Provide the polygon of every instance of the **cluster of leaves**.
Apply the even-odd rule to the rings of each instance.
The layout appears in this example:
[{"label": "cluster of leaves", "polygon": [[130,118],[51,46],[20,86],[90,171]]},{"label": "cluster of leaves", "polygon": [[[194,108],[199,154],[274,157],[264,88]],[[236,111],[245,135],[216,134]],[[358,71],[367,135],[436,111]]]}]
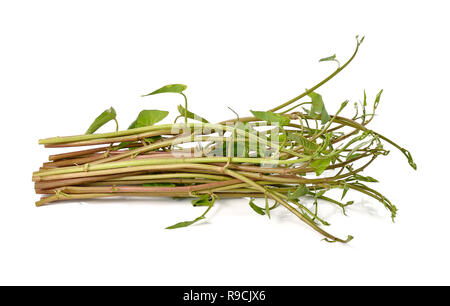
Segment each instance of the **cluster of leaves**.
[{"label": "cluster of leaves", "polygon": [[[128,129],[132,129],[137,128],[154,125],[155,124],[166,118],[169,113],[168,111],[158,110],[142,110],[139,114],[137,118],[129,125]],[[91,134],[107,123],[112,120],[116,120],[117,113],[112,106],[110,108],[101,113],[93,122],[85,134]],[[188,86],[181,84],[171,84],[162,87],[148,94],[141,96],[143,97],[163,93],[178,93],[184,96],[183,92]],[[180,105],[179,104],[178,109],[180,113],[186,113],[187,110]],[[196,116],[193,113],[189,112],[187,114],[187,118]]]}]

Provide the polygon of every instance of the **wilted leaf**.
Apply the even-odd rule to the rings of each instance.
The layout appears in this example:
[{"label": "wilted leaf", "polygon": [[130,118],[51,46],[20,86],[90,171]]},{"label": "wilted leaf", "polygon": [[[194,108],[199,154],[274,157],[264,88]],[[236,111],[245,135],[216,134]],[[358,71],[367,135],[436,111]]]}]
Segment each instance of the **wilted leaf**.
[{"label": "wilted leaf", "polygon": [[254,198],[250,199],[249,204],[252,209],[257,213],[261,215],[265,215],[265,213],[263,209],[255,204],[254,203],[254,199],[252,199]]}]

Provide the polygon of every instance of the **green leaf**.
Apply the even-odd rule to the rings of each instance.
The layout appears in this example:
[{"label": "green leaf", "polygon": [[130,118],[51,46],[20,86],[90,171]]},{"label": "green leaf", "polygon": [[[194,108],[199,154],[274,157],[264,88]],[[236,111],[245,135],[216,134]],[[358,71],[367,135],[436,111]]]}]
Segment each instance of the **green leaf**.
[{"label": "green leaf", "polygon": [[364,92],[364,96],[363,105],[364,107],[367,106],[367,97],[365,89]]},{"label": "green leaf", "polygon": [[368,182],[379,182],[379,181],[373,178],[374,177],[359,175],[360,174],[355,174],[350,178],[346,180],[356,180]]},{"label": "green leaf", "polygon": [[288,135],[288,139],[295,141],[297,144],[302,145],[304,149],[305,149],[310,153],[314,152],[320,147],[314,142],[312,142],[303,136],[297,133],[291,133]]},{"label": "green leaf", "polygon": [[90,126],[86,132],[85,134],[92,134],[102,126],[108,122],[112,120],[116,119],[116,112],[113,107],[110,107],[110,108],[101,113],[94,121]]},{"label": "green leaf", "polygon": [[252,197],[249,202],[250,207],[257,213],[261,215],[265,215],[265,214],[264,210],[255,204],[254,205],[254,200]]},{"label": "green leaf", "polygon": [[248,132],[251,130],[252,130],[252,126],[251,126],[250,122],[246,122],[244,123],[239,121],[235,123],[234,127],[237,129]]},{"label": "green leaf", "polygon": [[417,166],[414,161],[410,152],[407,150],[403,148],[400,149],[401,151],[405,156],[408,160],[408,162],[413,169],[416,170],[417,170]]},{"label": "green leaf", "polygon": [[316,175],[318,176],[324,172],[326,168],[330,165],[331,161],[332,160],[328,158],[326,159],[321,159],[315,160],[311,163],[311,167],[316,170],[315,171]]},{"label": "green leaf", "polygon": [[153,95],[161,93],[182,93],[187,87],[186,85],[180,84],[171,84],[161,87],[161,88],[150,93],[142,96],[146,96]]},{"label": "green leaf", "polygon": [[313,224],[317,224],[317,222],[313,219],[305,212],[304,212],[302,213],[301,213],[305,219],[306,219]]},{"label": "green leaf", "polygon": [[[348,235],[347,239],[343,241],[342,240],[338,240],[341,242],[345,244],[349,242],[354,239],[354,237],[350,235]],[[333,240],[328,238],[323,238],[322,240],[327,242],[330,243],[334,243],[338,241],[337,238]]]},{"label": "green leaf", "polygon": [[176,184],[172,183],[145,183],[143,184],[142,185],[142,186],[149,187],[176,187]]},{"label": "green leaf", "polygon": [[330,117],[325,108],[324,106],[321,113],[321,123],[323,124],[327,123],[330,119]]},{"label": "green leaf", "polygon": [[133,121],[128,128],[129,129],[133,129],[137,127],[136,124],[137,126],[137,119]]},{"label": "green leaf", "polygon": [[323,190],[321,190],[314,195],[315,198],[319,198],[323,196],[327,190],[325,189]]},{"label": "green leaf", "polygon": [[351,150],[350,153],[348,153],[346,160],[350,160],[351,159],[350,157],[354,156],[356,151],[367,145],[371,144],[373,140],[367,140],[369,141],[362,142],[360,143]]},{"label": "green leaf", "polygon": [[205,218],[204,216],[201,216],[191,221],[186,221],[180,222],[168,227],[165,228],[167,229],[173,229],[185,227],[189,226]]},{"label": "green leaf", "polygon": [[319,114],[321,119],[321,123],[324,124],[330,120],[330,118],[325,108],[323,100],[321,95],[314,92],[311,92],[311,93],[307,95],[312,99],[312,104],[311,109],[309,115],[315,118],[316,118]]},{"label": "green leaf", "polygon": [[193,205],[194,206],[208,206],[212,205],[212,201],[210,201],[210,198],[209,194],[203,194],[197,199],[192,200],[191,202]]},{"label": "green leaf", "polygon": [[381,95],[383,91],[383,89],[381,89],[376,96],[374,104],[374,109],[376,109],[377,108],[380,101]]},{"label": "green leaf", "polygon": [[347,161],[350,160],[354,159],[362,155],[363,154],[358,153],[354,153],[356,154],[353,154],[347,157],[346,161],[347,159]]},{"label": "green leaf", "polygon": [[[209,123],[209,121],[205,119],[204,118],[197,115],[188,110],[186,114],[187,114],[187,118],[200,121],[204,123]],[[182,105],[178,105],[178,107],[177,108],[180,114],[180,115],[185,116],[185,109]]]},{"label": "green leaf", "polygon": [[211,196],[207,194],[200,196],[199,199],[193,200],[192,203],[195,206],[208,206],[208,207],[203,214],[199,217],[191,221],[184,221],[168,227],[165,228],[167,229],[174,229],[188,226],[193,224],[199,221],[200,220],[205,219],[205,216],[209,210],[210,210],[214,203],[217,196]]},{"label": "green leaf", "polygon": [[164,119],[164,118],[170,113],[166,111],[154,110],[144,110],[139,113],[139,114],[136,120],[136,123],[132,123],[136,129],[137,128],[148,126],[151,126],[160,121]]},{"label": "green leaf", "polygon": [[327,61],[336,61],[336,54],[333,55],[328,57],[322,58],[318,61],[320,62]]},{"label": "green leaf", "polygon": [[251,113],[257,118],[264,121],[270,122],[274,122],[279,123],[280,126],[284,126],[289,124],[291,120],[287,117],[277,113],[260,111],[252,111],[251,109]]},{"label": "green leaf", "polygon": [[270,214],[270,210],[268,198],[266,195],[265,200],[265,212],[270,220],[271,217]]},{"label": "green leaf", "polygon": [[359,40],[359,35],[356,35],[356,39],[359,46],[364,40],[365,36],[364,36],[360,39]]},{"label": "green leaf", "polygon": [[296,200],[300,197],[306,195],[309,191],[309,189],[305,186],[307,185],[301,184],[293,193],[288,196],[288,200]]},{"label": "green leaf", "polygon": [[346,184],[344,184],[343,191],[341,198],[341,200],[344,198],[349,189],[349,186]]},{"label": "green leaf", "polygon": [[310,115],[314,115],[321,114],[322,110],[324,106],[323,100],[321,95],[314,92],[312,92],[307,95],[312,99],[312,104],[310,112]]},{"label": "green leaf", "polygon": [[[142,127],[152,125],[164,119],[170,112],[165,111],[155,110],[142,110],[139,114],[136,120],[133,121],[128,128],[128,130]],[[157,140],[161,138],[160,136],[156,136],[152,137],[149,137],[145,139],[148,142],[152,143]],[[119,144],[117,149],[121,149],[127,146],[133,142],[123,142]]]},{"label": "green leaf", "polygon": [[139,113],[139,114],[136,120],[133,121],[128,128],[129,129],[139,128],[141,127],[154,125],[156,123],[164,119],[164,118],[170,113],[166,111],[154,110],[144,110]]}]

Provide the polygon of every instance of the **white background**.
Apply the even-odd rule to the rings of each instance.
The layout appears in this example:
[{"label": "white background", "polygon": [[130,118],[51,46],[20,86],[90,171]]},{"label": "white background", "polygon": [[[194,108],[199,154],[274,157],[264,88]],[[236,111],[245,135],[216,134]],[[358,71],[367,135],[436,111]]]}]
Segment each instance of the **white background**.
[{"label": "white background", "polygon": [[[449,248],[448,151],[447,127],[450,108],[448,98],[450,43],[448,33],[450,26],[448,1],[166,1],[2,1],[0,5],[0,85],[1,119],[0,284],[173,285],[359,285],[450,284]],[[342,63],[353,51],[356,34],[367,36],[358,55],[350,66],[320,90],[330,113],[334,112],[343,100],[360,101],[365,88],[371,102],[380,88],[385,90],[372,128],[396,140],[411,151],[418,165],[417,172],[411,169],[401,154],[394,149],[388,157],[381,158],[365,173],[381,180],[377,187],[398,206],[399,212],[395,225],[381,205],[358,194],[350,194],[356,203],[344,218],[339,211],[323,210],[332,224],[328,230],[342,238],[351,233],[356,238],[348,245],[325,243],[319,235],[279,207],[271,220],[255,214],[244,200],[224,200],[219,202],[205,224],[179,230],[164,230],[164,226],[198,217],[202,209],[192,207],[188,202],[156,199],[87,201],[57,204],[36,208],[31,174],[47,157],[50,152],[37,144],[39,138],[83,133],[95,116],[108,107],[114,106],[124,129],[142,108],[173,110],[183,100],[175,94],[141,99],[142,95],[168,83],[186,83],[191,109],[213,121],[235,117],[226,107],[231,106],[242,115],[248,115],[248,109],[264,110],[290,99],[313,85],[335,69],[334,63],[318,63],[318,59],[336,53]],[[102,130],[112,130],[114,125],[107,125]]]}]

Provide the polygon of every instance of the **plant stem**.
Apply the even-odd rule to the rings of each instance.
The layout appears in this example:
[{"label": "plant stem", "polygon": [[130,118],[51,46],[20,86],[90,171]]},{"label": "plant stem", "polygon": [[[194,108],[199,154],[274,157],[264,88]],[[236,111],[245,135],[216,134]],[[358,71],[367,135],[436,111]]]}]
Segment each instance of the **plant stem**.
[{"label": "plant stem", "polygon": [[339,67],[331,74],[320,82],[304,92],[298,96],[280,105],[269,110],[269,111],[274,112],[283,108],[304,97],[320,87],[326,83],[330,80],[345,68],[355,57],[358,51],[360,44],[358,41],[355,50],[353,54],[347,61],[345,64]]}]

